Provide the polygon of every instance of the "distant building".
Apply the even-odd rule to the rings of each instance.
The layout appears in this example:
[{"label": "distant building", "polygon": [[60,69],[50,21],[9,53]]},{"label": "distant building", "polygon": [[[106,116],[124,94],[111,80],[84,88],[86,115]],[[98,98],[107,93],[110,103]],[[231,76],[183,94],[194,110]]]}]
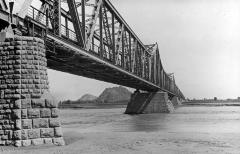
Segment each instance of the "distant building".
[{"label": "distant building", "polygon": [[240,97],[238,97],[239,102],[240,101]]},{"label": "distant building", "polygon": [[217,97],[214,97],[214,101],[218,100],[217,99]]}]

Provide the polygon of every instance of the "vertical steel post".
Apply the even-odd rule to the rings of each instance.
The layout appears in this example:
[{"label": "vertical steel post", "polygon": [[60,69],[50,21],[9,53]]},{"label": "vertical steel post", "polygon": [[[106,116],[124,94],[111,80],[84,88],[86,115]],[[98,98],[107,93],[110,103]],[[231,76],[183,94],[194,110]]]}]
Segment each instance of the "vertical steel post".
[{"label": "vertical steel post", "polygon": [[85,0],[81,0],[81,4],[82,18],[82,33],[84,44],[86,43],[86,33],[85,18],[85,4],[86,4]]},{"label": "vertical steel post", "polygon": [[99,5],[101,5],[99,11],[99,22],[100,36],[100,53],[99,54],[102,59],[103,56],[103,31],[102,33],[103,27],[102,23],[103,21],[102,6],[102,4]]},{"label": "vertical steel post", "polygon": [[65,21],[66,33],[67,38],[69,38],[69,34],[68,25],[68,18],[65,17]]},{"label": "vertical steel post", "polygon": [[141,77],[144,78],[144,70],[145,72],[144,67],[144,62],[145,64],[144,57],[144,51],[143,47],[140,47],[141,49],[140,55],[141,53],[140,58],[141,70],[142,74],[141,72]]},{"label": "vertical steel post", "polygon": [[114,14],[112,11],[112,49],[113,59],[113,63],[116,64],[116,51],[115,48],[116,50],[115,45],[115,27],[114,20],[115,16],[114,18]]},{"label": "vertical steel post", "polygon": [[[122,39],[121,42],[122,40],[122,57],[121,55],[122,59],[121,57],[121,63],[124,70],[125,68],[125,45],[124,38],[125,40],[124,35],[125,31],[125,27],[124,26],[122,33],[121,32],[122,37],[121,35]],[[123,26],[123,25],[122,24],[122,26]]]},{"label": "vertical steel post", "polygon": [[33,23],[32,25],[32,37],[36,36],[35,35],[35,27]]},{"label": "vertical steel post", "polygon": [[93,52],[95,47],[94,42],[94,37],[92,37],[92,50]]},{"label": "vertical steel post", "polygon": [[161,88],[163,84],[162,80],[163,82],[162,70],[163,70],[161,62],[160,63],[160,67],[161,65],[160,72],[160,86]]},{"label": "vertical steel post", "polygon": [[153,63],[154,67],[153,73],[154,71],[153,75],[154,73],[154,83],[156,83],[156,66],[157,68],[156,61],[156,52],[154,55],[154,65]]},{"label": "vertical steel post", "polygon": [[67,0],[68,5],[69,9],[70,17],[71,15],[73,25],[76,35],[77,40],[79,45],[84,48],[85,46],[84,38],[83,37],[82,32],[82,28],[81,23],[79,18],[79,14],[77,10],[76,4],[74,0]]},{"label": "vertical steel post", "polygon": [[35,8],[33,8],[33,18],[35,21],[35,14],[34,11],[35,13]]},{"label": "vertical steel post", "polygon": [[47,40],[47,36],[49,24],[49,11],[50,10],[46,9],[46,21],[45,34],[44,38],[45,44]]},{"label": "vertical steel post", "polygon": [[138,48],[138,44],[137,40],[135,40],[136,42],[135,55],[135,64],[136,68],[135,66],[136,70],[136,75],[139,75],[139,70],[138,57],[139,56],[138,51],[139,53]]},{"label": "vertical steel post", "polygon": [[49,9],[46,9],[46,32],[48,30],[49,24]]},{"label": "vertical steel post", "polygon": [[165,88],[165,73],[164,75],[165,72],[163,70],[163,88]]},{"label": "vertical steel post", "polygon": [[149,56],[148,61],[148,81],[151,81],[151,58]]},{"label": "vertical steel post", "polygon": [[142,77],[145,78],[145,51],[143,48],[141,57],[142,69]]},{"label": "vertical steel post", "polygon": [[159,75],[158,77],[159,71],[159,58],[158,49],[156,49],[156,83],[158,86],[159,80]]},{"label": "vertical steel post", "polygon": [[61,36],[61,1],[59,0],[54,0],[53,3],[53,21],[54,25],[53,26],[54,34],[57,35]]},{"label": "vertical steel post", "polygon": [[131,35],[129,31],[129,70],[131,73],[132,63],[132,56],[131,58],[132,53],[132,49],[131,40]]},{"label": "vertical steel post", "polygon": [[143,72],[142,67],[142,48],[139,43],[139,73],[140,77],[143,77],[143,73],[141,72]]}]

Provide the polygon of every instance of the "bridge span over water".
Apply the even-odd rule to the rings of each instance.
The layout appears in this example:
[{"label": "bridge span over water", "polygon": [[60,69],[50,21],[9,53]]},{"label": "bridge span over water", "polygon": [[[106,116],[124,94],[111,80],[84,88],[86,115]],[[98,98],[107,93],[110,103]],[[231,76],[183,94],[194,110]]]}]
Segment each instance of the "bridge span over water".
[{"label": "bridge span over water", "polygon": [[173,74],[166,73],[166,71],[163,67],[157,43],[146,45],[141,41],[123,18],[109,0],[19,0],[15,1],[11,0],[0,0],[0,108],[0,145],[10,145],[23,146],[53,143],[57,145],[63,145],[64,142],[58,117],[57,103],[49,93],[49,87],[47,73],[47,67],[56,70],[112,83],[134,88],[136,89],[129,102],[125,113],[130,114],[134,114],[160,112],[171,112],[175,106],[180,104],[179,100],[184,100],[184,95],[176,84]]},{"label": "bridge span over water", "polygon": [[[147,91],[164,91],[173,96],[184,98],[184,96],[176,84],[173,75],[166,73],[163,67],[157,43],[146,45],[141,41],[123,18],[109,0],[27,0],[20,2],[16,1],[13,8],[13,13],[18,13],[13,15],[13,23],[19,35],[39,37],[45,40],[47,52],[48,67],[52,69],[99,80]],[[2,20],[8,21],[8,12],[2,5],[1,16]]]}]

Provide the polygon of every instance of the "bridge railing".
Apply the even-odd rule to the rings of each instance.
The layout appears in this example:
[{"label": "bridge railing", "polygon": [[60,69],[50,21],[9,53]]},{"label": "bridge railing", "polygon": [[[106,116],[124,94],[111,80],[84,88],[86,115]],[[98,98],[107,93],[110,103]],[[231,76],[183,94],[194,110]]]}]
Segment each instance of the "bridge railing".
[{"label": "bridge railing", "polygon": [[61,25],[61,35],[67,38],[68,39],[73,40],[71,41],[77,42],[76,33],[74,31],[63,25]]},{"label": "bridge railing", "polygon": [[27,12],[28,17],[32,18],[34,20],[39,22],[40,23],[44,25],[46,25],[47,20],[46,19],[46,14],[43,12],[42,12],[34,7],[32,5],[28,10],[28,14]]},{"label": "bridge railing", "polygon": [[[36,7],[31,6],[28,10],[28,12],[27,16],[33,20],[45,26],[47,26],[47,21],[48,23],[48,27],[47,27],[49,31],[52,31],[53,27],[51,22],[50,21],[52,20],[51,17],[46,17],[46,14],[35,8]],[[76,34],[73,30],[62,24],[61,25],[61,36],[75,43],[77,43],[77,39]],[[95,55],[99,55],[100,51],[100,45],[96,43],[93,42],[89,51],[90,52]],[[104,59],[110,62],[113,62],[112,56],[107,49],[108,48],[104,48],[104,53],[105,53],[103,57]]]}]

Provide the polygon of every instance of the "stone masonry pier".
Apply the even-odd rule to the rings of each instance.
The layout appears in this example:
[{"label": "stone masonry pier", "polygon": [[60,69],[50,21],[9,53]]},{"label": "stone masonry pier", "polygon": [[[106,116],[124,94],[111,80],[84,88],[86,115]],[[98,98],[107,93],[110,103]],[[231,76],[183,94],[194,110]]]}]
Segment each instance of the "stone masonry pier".
[{"label": "stone masonry pier", "polygon": [[7,145],[24,146],[44,144],[64,145],[63,136],[58,116],[59,112],[57,108],[57,103],[50,94],[47,73],[47,62],[45,54],[45,48],[44,41],[38,38],[32,37],[15,36],[14,38],[7,38],[4,42],[0,42],[0,145]]},{"label": "stone masonry pier", "polygon": [[133,114],[150,113],[170,113],[174,111],[174,107],[172,103],[168,98],[168,94],[165,92],[134,92],[136,93],[132,94],[130,102],[128,104],[127,108],[125,112],[127,114]]}]

